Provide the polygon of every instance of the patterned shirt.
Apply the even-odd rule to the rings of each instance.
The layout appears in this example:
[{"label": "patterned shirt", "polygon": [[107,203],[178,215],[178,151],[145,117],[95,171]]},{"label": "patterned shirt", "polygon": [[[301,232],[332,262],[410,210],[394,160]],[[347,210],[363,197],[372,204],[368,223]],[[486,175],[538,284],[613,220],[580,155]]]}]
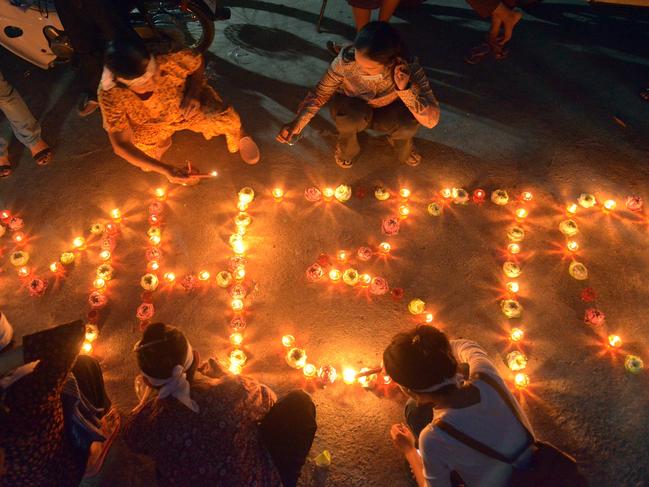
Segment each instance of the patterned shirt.
[{"label": "patterned shirt", "polygon": [[220,380],[207,378],[198,373],[191,387],[191,397],[198,403],[200,411],[195,413],[171,396],[163,399],[155,398],[144,405],[142,409],[132,415],[123,431],[126,442],[133,451],[152,457],[155,461],[159,486],[179,487],[186,486],[235,487],[281,487],[281,480],[269,454],[262,442],[257,425],[276,401],[276,396],[268,387],[248,378],[237,376],[228,376]]},{"label": "patterned shirt", "polygon": [[75,459],[73,443],[65,435],[61,393],[65,382],[78,355],[85,332],[85,325],[80,321],[72,323],[41,331],[23,338],[23,353],[25,363],[40,361],[33,372],[21,378],[5,390],[0,389],[1,404],[0,419],[0,452],[4,450],[5,464],[5,474],[0,476],[0,487],[59,487],[78,486],[85,470],[85,461],[81,462]]},{"label": "patterned shirt", "polygon": [[355,51],[352,45],[342,49],[316,87],[315,92],[309,93],[299,108],[297,128],[301,131],[322,107],[337,93],[367,101],[368,105],[376,108],[386,106],[400,98],[419,122],[430,129],[436,125],[439,117],[439,105],[432,91],[428,80],[424,71],[418,63],[416,57],[406,64],[410,75],[410,87],[404,90],[397,90],[392,71],[377,75],[367,76],[355,61]]}]

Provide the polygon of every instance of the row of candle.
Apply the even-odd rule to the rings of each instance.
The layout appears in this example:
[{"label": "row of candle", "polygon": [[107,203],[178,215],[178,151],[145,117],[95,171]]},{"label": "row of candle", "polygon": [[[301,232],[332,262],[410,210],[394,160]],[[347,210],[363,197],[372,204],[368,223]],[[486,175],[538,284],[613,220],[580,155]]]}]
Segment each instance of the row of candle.
[{"label": "row of candle", "polygon": [[[587,193],[582,193],[575,202],[566,205],[566,212],[571,218],[560,221],[559,230],[566,238],[566,248],[571,255],[571,261],[569,265],[569,275],[578,280],[586,280],[589,276],[586,266],[578,261],[573,257],[581,247],[574,238],[579,232],[578,226],[575,220],[576,215],[580,208],[585,209],[596,209],[599,205],[599,201],[595,195]],[[585,310],[584,321],[588,326],[599,327],[605,324],[605,313],[595,307],[591,307]],[[643,370],[644,366],[643,360],[637,355],[626,355],[624,362],[626,370],[633,374],[638,374]],[[643,208],[643,202],[640,196],[632,195],[626,198],[626,209],[635,212],[641,212]],[[612,350],[620,349],[622,345],[622,340],[620,336],[614,333],[609,333],[606,339],[608,347]],[[617,209],[617,203],[612,198],[602,201],[601,210],[607,214]]]}]

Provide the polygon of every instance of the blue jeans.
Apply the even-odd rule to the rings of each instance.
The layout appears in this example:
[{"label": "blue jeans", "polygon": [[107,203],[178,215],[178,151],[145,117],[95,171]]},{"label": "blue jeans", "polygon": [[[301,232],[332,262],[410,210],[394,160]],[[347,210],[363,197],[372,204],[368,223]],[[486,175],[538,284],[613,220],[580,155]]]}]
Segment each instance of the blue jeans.
[{"label": "blue jeans", "polygon": [[[22,98],[16,90],[8,83],[0,71],[0,109],[4,114],[8,120],[17,139],[29,149],[33,148],[41,139],[41,128],[38,122],[33,116]],[[6,157],[8,142],[4,138],[0,136],[0,157]]]}]

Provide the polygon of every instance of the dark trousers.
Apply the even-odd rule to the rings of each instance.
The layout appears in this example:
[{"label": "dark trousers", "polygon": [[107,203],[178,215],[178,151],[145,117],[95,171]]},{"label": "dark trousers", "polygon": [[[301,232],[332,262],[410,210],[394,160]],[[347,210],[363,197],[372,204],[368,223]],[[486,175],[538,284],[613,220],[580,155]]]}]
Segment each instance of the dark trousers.
[{"label": "dark trousers", "polygon": [[[406,404],[404,413],[405,415],[406,423],[415,437],[416,442],[416,446],[418,449],[418,441],[421,431],[433,421],[434,416],[433,409],[430,405],[418,406],[413,399],[409,399]],[[454,487],[464,487],[464,483],[459,475],[454,470],[451,474],[451,485]]]},{"label": "dark trousers", "polygon": [[72,369],[72,372],[76,379],[81,394],[97,409],[102,409],[106,412],[110,411],[111,402],[107,394],[104,383],[102,371],[98,361],[93,357],[86,355],[80,355]]},{"label": "dark trousers", "polygon": [[388,135],[388,139],[395,151],[399,162],[405,162],[410,156],[412,149],[412,140],[419,127],[419,123],[399,98],[385,107],[377,108],[372,108],[363,100],[338,94],[334,98],[331,103],[330,110],[338,131],[338,142],[341,159],[353,160],[360,152],[357,134],[368,129],[379,131]]},{"label": "dark trousers", "polygon": [[76,54],[82,79],[84,93],[95,99],[103,68],[103,57],[106,43],[111,40],[137,35],[131,27],[128,18],[128,6],[126,0],[55,0],[56,9],[65,31],[69,37]]},{"label": "dark trousers", "polygon": [[282,479],[283,487],[292,487],[296,486],[301,471],[311,447],[317,429],[315,404],[306,392],[300,390],[291,392],[278,401],[270,410],[260,424],[260,430],[265,444]]}]

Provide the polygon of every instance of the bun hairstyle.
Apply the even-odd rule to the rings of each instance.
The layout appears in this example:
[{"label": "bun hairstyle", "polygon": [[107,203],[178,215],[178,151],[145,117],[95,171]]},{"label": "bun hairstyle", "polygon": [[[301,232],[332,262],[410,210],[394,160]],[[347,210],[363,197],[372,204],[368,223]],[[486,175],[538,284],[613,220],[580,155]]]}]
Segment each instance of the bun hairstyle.
[{"label": "bun hairstyle", "polygon": [[419,325],[413,330],[395,335],[383,354],[384,366],[387,374],[398,384],[412,390],[423,390],[440,383],[456,374],[458,364],[452,354],[449,341],[446,335],[435,327],[427,325]]},{"label": "bun hairstyle", "polygon": [[387,66],[391,64],[398,58],[408,59],[409,55],[408,50],[399,32],[391,24],[381,21],[373,21],[365,25],[358,33],[354,42],[354,46],[357,51],[362,52],[365,56],[374,61]]},{"label": "bun hairstyle", "polygon": [[106,67],[112,72],[114,76],[127,80],[139,78],[145,74],[148,61],[151,56],[143,41],[140,39],[123,38],[114,40],[109,42],[105,53],[104,62]]},{"label": "bun hairstyle", "polygon": [[[145,330],[142,338],[135,347],[135,351],[138,364],[142,372],[151,377],[159,379],[166,379],[171,377],[173,368],[178,365],[184,364],[186,359],[188,347],[188,342],[184,334],[177,328],[160,323],[155,323],[148,326]],[[192,369],[196,368],[192,365]]]}]

